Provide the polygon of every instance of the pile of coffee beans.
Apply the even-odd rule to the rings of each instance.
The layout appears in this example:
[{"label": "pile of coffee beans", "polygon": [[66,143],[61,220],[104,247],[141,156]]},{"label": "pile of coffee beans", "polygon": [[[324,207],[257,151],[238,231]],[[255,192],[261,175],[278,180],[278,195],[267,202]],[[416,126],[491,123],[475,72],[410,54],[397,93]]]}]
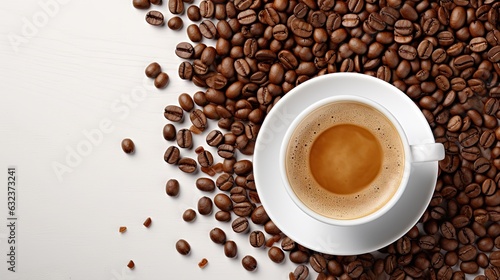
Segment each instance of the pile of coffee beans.
[{"label": "pile of coffee beans", "polygon": [[[250,226],[262,227],[269,237],[266,241],[262,231],[252,231],[248,236],[253,247],[267,246],[270,260],[279,263],[286,257],[299,267],[289,275],[290,279],[308,279],[310,268],[317,272],[317,279],[463,279],[467,274],[476,279],[500,279],[500,172],[500,129],[498,124],[500,89],[500,2],[492,0],[203,0],[196,5],[177,0],[169,0],[168,7],[171,13],[179,15],[185,11],[191,23],[186,30],[190,42],[179,42],[173,52],[185,61],[179,65],[178,76],[204,89],[191,94],[182,93],[178,104],[166,105],[164,115],[169,122],[179,123],[187,113],[192,124],[191,128],[178,130],[170,123],[165,126],[162,136],[169,141],[178,141],[165,151],[165,162],[177,165],[183,172],[195,172],[200,164],[202,173],[212,178],[204,178],[196,185],[201,191],[219,191],[215,199],[215,219],[232,223],[232,229],[237,233],[248,234]],[[251,161],[238,159],[238,154],[252,155],[261,123],[280,98],[296,86],[314,77],[337,72],[357,72],[376,77],[396,86],[417,104],[431,127],[437,142],[445,144],[446,156],[439,164],[440,171],[433,198],[418,224],[397,241],[376,253],[353,256],[334,256],[311,251],[287,237],[270,220],[260,202],[253,178]],[[198,160],[181,156],[181,149],[191,149],[193,138],[208,129],[208,120],[217,121],[218,128],[209,130],[206,144],[217,149],[219,158],[198,148]],[[237,249],[233,241],[223,241],[222,233],[216,230],[213,237],[217,243],[224,243],[225,256],[235,257]],[[198,214],[211,215],[214,211],[212,199],[204,195],[198,202]],[[257,261],[250,255],[242,258],[242,267],[251,271],[257,268]],[[180,254],[189,254],[190,247],[186,241],[180,240],[176,247]],[[149,0],[133,0],[134,6],[141,9],[150,8]],[[183,220],[193,221],[197,212],[188,208]],[[175,18],[172,29],[177,29],[183,21]]]}]

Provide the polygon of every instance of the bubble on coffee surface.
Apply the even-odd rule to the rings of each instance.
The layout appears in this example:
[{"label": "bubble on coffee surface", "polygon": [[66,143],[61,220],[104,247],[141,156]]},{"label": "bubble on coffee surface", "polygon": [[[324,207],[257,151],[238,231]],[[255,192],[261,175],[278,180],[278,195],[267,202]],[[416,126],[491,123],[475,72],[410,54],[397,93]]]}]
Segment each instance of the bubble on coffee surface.
[{"label": "bubble on coffee surface", "polygon": [[[357,102],[337,102],[320,107],[309,114],[308,118],[302,121],[292,134],[290,143],[287,148],[286,168],[289,182],[298,198],[313,211],[327,217],[338,219],[352,219],[366,216],[380,209],[395,193],[401,181],[404,170],[404,149],[397,130],[387,118],[377,110]],[[325,131],[335,126],[344,124],[349,124],[364,128],[376,137],[382,150],[379,170],[367,186],[350,193],[335,192],[322,186],[315,180],[310,168],[310,161],[316,160],[310,156],[311,149],[315,141]],[[348,161],[356,161],[358,158],[344,158]],[[323,163],[314,164],[317,169]],[[325,168],[329,168],[328,164],[324,164]]]}]

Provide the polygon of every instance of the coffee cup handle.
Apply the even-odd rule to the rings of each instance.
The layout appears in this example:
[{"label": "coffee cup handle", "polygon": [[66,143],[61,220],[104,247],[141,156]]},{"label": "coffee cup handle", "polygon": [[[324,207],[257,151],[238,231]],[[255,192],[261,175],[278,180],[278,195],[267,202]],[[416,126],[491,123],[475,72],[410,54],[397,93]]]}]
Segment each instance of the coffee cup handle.
[{"label": "coffee cup handle", "polygon": [[412,162],[423,162],[438,161],[444,159],[445,155],[444,145],[440,143],[429,143],[426,144],[411,145],[410,148],[412,156]]}]

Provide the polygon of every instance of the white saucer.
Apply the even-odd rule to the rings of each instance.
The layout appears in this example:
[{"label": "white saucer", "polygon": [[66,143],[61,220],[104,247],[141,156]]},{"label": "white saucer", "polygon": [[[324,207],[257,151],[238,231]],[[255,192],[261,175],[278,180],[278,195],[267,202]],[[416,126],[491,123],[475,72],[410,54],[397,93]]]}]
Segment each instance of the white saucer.
[{"label": "white saucer", "polygon": [[[410,145],[435,142],[431,129],[418,107],[403,93],[388,83],[366,75],[351,73],[337,73],[314,78],[300,85],[288,93],[279,101],[266,118],[259,132],[253,159],[255,181],[261,202],[272,220],[285,234],[298,243],[316,251],[336,255],[353,255],[375,251],[392,243],[402,236],[417,223],[432,197],[438,174],[438,162],[414,163],[408,185],[401,198],[389,212],[374,221],[357,226],[347,227],[331,225],[318,221],[300,210],[288,195],[280,175],[279,164],[280,146],[288,126],[299,113],[315,102],[327,97],[344,94],[360,96],[371,99],[385,106],[398,119],[408,138]],[[374,94],[374,87],[387,89]]]}]

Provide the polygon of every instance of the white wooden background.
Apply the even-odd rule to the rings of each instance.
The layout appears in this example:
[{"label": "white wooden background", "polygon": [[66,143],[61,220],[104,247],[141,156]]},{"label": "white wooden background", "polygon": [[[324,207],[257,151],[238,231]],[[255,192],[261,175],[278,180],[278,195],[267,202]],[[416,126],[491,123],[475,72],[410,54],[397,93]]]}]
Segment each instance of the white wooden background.
[{"label": "white wooden background", "polygon": [[[131,0],[26,0],[22,1],[2,1],[0,8],[0,279],[76,280],[99,279],[286,279],[295,266],[288,260],[279,266],[268,259],[266,250],[250,247],[246,235],[236,235],[227,225],[200,215],[192,225],[181,220],[184,209],[196,206],[197,199],[204,195],[194,187],[194,178],[163,162],[163,152],[170,144],[162,138],[162,128],[165,123],[162,112],[165,105],[177,103],[177,95],[183,92],[194,93],[198,88],[177,77],[177,68],[181,60],[173,54],[176,43],[187,40],[185,29],[190,22],[184,17],[184,30],[178,31],[150,26],[144,21],[145,11],[133,9]],[[16,273],[7,272],[7,168],[10,164],[18,167],[18,187],[17,208],[18,219]],[[210,241],[208,231],[217,225],[239,245],[238,259],[229,259],[224,256],[222,247]],[[166,90],[157,90],[144,74],[144,69],[151,61],[158,61],[171,78]],[[165,196],[164,184],[170,178],[177,178],[181,184],[181,195],[176,198]],[[239,263],[245,254],[255,255],[260,265],[255,273],[246,272]],[[185,238],[192,245],[192,253],[188,258],[175,252],[174,244],[180,238]],[[132,137],[138,150],[132,157],[121,152],[120,143],[124,137]],[[162,11],[168,19],[172,16],[165,4],[152,7]],[[196,265],[203,258],[209,259],[209,265],[203,270]],[[141,224],[149,216],[154,220],[149,230]],[[125,266],[131,258],[135,261],[136,267],[132,272]],[[119,226],[128,226],[126,234],[118,233]],[[202,138],[196,138],[195,146],[202,143]]]}]

